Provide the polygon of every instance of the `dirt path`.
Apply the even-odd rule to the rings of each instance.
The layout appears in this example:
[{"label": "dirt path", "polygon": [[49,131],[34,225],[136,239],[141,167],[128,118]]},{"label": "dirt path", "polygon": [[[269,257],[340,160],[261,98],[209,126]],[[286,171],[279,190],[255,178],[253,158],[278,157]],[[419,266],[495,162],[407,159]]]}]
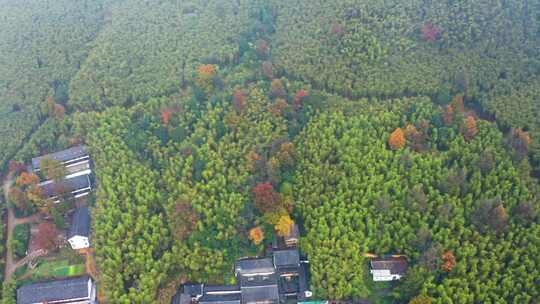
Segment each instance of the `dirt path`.
[{"label": "dirt path", "polygon": [[17,268],[21,267],[26,264],[35,259],[39,257],[47,254],[47,251],[41,249],[36,251],[35,251],[25,257],[21,259],[15,263],[14,264],[11,270],[12,270],[13,273]]},{"label": "dirt path", "polygon": [[4,279],[6,282],[10,280],[14,270],[13,254],[11,246],[10,246],[13,232],[15,225],[15,217],[14,210],[9,207],[8,200],[8,195],[10,187],[12,183],[12,178],[13,174],[9,173],[6,177],[3,183],[3,189],[5,202],[7,206],[8,211],[7,224],[7,238],[5,244],[7,244],[6,248],[5,265],[5,270]]},{"label": "dirt path", "polygon": [[27,217],[19,218],[15,218],[15,225],[17,225],[29,223],[34,223],[38,222],[42,219],[42,215],[40,213],[36,213],[32,215]]},{"label": "dirt path", "polygon": [[[41,213],[37,213],[27,217],[21,218],[16,218],[14,210],[7,204],[8,200],[8,195],[10,187],[13,182],[13,174],[9,173],[4,180],[3,185],[4,198],[6,203],[8,212],[7,221],[7,233],[6,231],[7,238],[5,244],[10,244],[12,240],[13,232],[16,225],[28,223],[34,223],[40,221],[42,217]],[[29,259],[33,259],[32,256],[24,258],[17,262],[13,258],[13,251],[11,246],[6,246],[5,267],[5,271],[4,275],[5,281],[8,281],[11,277],[16,269],[26,263]],[[42,253],[37,255],[43,255]]]},{"label": "dirt path", "polygon": [[93,251],[90,247],[86,252],[86,264],[85,262],[86,267],[86,271],[92,278],[97,279],[97,272],[94,258]]}]

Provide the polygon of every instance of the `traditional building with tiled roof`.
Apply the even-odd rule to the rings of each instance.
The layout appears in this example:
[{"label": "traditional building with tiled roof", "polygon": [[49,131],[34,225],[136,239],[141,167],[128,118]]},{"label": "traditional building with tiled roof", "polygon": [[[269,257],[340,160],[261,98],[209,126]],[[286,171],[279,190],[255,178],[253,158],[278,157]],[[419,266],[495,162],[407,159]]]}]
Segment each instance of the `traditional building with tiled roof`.
[{"label": "traditional building with tiled roof", "polygon": [[27,284],[20,287],[17,291],[17,304],[41,304],[45,303],[50,304],[96,304],[96,294],[95,285],[91,278],[87,276],[77,278],[69,279]]}]

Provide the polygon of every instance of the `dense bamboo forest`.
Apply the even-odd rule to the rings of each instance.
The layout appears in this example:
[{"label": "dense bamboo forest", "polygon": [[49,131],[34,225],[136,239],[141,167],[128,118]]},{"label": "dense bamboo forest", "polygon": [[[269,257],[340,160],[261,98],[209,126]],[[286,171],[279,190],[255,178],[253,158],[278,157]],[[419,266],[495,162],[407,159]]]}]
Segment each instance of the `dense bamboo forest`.
[{"label": "dense bamboo forest", "polygon": [[[310,261],[310,287],[314,299],[374,303],[527,303],[540,304],[540,183],[540,1],[437,1],[294,0],[173,0],[29,1],[0,0],[0,127],[2,175],[18,172],[36,156],[85,143],[93,160],[96,188],[89,201],[92,217],[92,243],[100,303],[169,303],[182,283],[235,284],[233,262],[242,257],[263,255],[276,235],[284,235],[291,223],[300,225],[300,249]],[[372,282],[369,255],[405,255],[410,266],[403,279],[390,283]],[[11,200],[4,205],[20,213],[44,209],[28,194],[20,195],[29,202]],[[5,281],[1,304],[15,303],[15,289],[21,282]]]}]

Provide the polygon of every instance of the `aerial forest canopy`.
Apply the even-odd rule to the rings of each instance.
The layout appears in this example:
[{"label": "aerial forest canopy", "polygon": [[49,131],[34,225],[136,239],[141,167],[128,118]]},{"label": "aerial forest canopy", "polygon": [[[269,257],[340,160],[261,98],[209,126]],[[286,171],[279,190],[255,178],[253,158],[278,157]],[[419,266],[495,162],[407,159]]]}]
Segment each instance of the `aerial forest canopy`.
[{"label": "aerial forest canopy", "polygon": [[[237,258],[261,255],[276,234],[284,234],[292,221],[301,227],[300,249],[310,261],[310,285],[316,299],[368,300],[372,303],[539,303],[540,293],[540,77],[540,0],[506,1],[228,0],[173,0],[29,1],[0,0],[0,142],[0,164],[5,173],[38,155],[85,143],[93,159],[97,184],[92,210],[92,241],[96,256],[99,297],[106,303],[168,303],[182,282],[235,283],[232,266]],[[394,254],[407,256],[410,266],[405,278],[382,287],[370,278],[368,256]]]}]

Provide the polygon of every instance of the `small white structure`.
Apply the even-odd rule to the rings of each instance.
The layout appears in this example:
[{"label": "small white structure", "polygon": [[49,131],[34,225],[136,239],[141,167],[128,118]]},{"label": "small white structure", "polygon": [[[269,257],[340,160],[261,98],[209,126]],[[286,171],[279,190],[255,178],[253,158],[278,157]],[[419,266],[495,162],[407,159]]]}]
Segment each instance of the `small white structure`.
[{"label": "small white structure", "polygon": [[73,216],[73,220],[70,229],[68,237],[68,241],[74,250],[87,248],[90,247],[89,236],[90,238],[90,216],[89,211],[87,207],[79,207],[75,212]]},{"label": "small white structure", "polygon": [[407,260],[403,257],[390,257],[388,258],[377,258],[371,260],[371,269],[370,271],[373,277],[373,281],[389,281],[400,280],[405,274],[408,267]]}]

